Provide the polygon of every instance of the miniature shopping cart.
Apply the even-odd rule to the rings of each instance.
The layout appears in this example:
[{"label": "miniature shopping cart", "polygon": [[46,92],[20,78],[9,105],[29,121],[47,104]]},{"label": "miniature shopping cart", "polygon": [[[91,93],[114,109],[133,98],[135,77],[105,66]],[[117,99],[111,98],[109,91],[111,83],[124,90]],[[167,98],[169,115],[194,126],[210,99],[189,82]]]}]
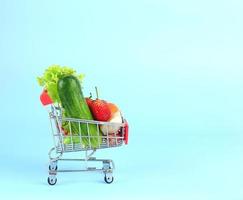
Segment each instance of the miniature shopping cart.
[{"label": "miniature shopping cart", "polygon": [[[63,117],[62,112],[62,107],[55,105],[42,93],[41,97],[41,101],[44,106],[48,105],[48,111],[51,124],[52,133],[54,142],[54,147],[50,149],[49,154],[50,163],[49,166],[49,175],[47,180],[50,185],[55,185],[57,181],[56,173],[63,172],[73,172],[96,171],[100,171],[104,173],[104,181],[107,183],[112,183],[114,179],[113,175],[113,171],[115,168],[114,162],[110,159],[97,159],[92,155],[99,149],[119,147],[123,145],[128,143],[128,124],[124,118],[121,123],[114,123],[91,120],[78,119],[72,118],[67,118]],[[58,161],[79,161],[84,162],[85,166],[83,169],[74,170],[69,169],[61,170],[58,169]],[[62,158],[64,153],[73,152],[77,152],[80,151],[84,151],[86,156],[82,159],[78,159]],[[100,162],[103,166],[99,168],[93,167],[88,167],[89,162]],[[97,131],[97,136],[90,134],[89,126],[95,126]],[[117,132],[112,134],[108,134],[108,129],[113,127],[119,128]],[[72,133],[72,127],[75,123],[79,128],[79,133]],[[99,138],[99,142],[97,147],[92,147],[92,140]],[[106,127],[107,133],[105,134],[101,134],[100,126]],[[63,128],[63,123],[69,128],[68,135]],[[87,134],[82,133],[81,127],[86,126]]]}]

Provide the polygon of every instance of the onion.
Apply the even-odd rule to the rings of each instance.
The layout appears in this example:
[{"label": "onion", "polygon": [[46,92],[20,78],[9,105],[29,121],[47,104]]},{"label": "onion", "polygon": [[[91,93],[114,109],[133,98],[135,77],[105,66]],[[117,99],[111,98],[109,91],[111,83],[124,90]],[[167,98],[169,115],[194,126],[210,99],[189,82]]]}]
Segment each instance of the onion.
[{"label": "onion", "polygon": [[[108,134],[112,134],[117,132],[120,128],[120,125],[119,125],[113,124],[115,125],[110,126],[112,125],[101,125],[100,128],[101,130],[103,135],[107,135],[107,133],[108,131]],[[118,111],[114,113],[112,117],[108,122],[115,123],[122,123],[122,117],[120,112],[118,109]]]}]

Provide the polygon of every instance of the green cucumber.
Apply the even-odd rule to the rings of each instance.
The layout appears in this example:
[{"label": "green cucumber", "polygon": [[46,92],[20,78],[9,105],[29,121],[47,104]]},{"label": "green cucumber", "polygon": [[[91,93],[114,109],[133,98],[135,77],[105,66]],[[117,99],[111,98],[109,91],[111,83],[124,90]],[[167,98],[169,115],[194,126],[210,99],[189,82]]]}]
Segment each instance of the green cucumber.
[{"label": "green cucumber", "polygon": [[[59,79],[57,86],[58,94],[61,101],[61,104],[64,109],[65,113],[65,117],[80,119],[94,120],[85,99],[83,95],[80,83],[77,78],[71,75],[69,75]],[[101,135],[99,134],[99,130],[97,130],[97,126],[93,124],[80,123],[80,128],[78,122],[70,122],[70,126],[68,127],[72,130],[72,135],[76,136],[80,134],[81,131],[83,145],[84,143],[85,147],[87,147],[91,146],[92,148],[96,148],[100,145],[101,141]],[[92,137],[88,137],[89,134]],[[69,131],[70,133],[70,130],[66,130]]]},{"label": "green cucumber", "polygon": [[77,136],[72,137],[70,136],[65,136],[65,137],[63,141],[64,144],[73,144],[71,143],[76,144],[80,144],[81,142],[80,138]]}]

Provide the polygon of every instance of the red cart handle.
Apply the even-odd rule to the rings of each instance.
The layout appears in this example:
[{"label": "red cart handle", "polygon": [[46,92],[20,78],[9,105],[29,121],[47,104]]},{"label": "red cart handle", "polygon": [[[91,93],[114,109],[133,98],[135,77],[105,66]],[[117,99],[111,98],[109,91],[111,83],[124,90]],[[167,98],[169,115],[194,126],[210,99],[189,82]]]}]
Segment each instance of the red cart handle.
[{"label": "red cart handle", "polygon": [[128,143],[128,138],[129,126],[127,120],[125,120],[124,133],[124,141],[127,146]]},{"label": "red cart handle", "polygon": [[47,90],[43,90],[42,94],[40,96],[40,100],[44,107],[45,106],[53,103],[52,99],[50,97],[47,92]]}]

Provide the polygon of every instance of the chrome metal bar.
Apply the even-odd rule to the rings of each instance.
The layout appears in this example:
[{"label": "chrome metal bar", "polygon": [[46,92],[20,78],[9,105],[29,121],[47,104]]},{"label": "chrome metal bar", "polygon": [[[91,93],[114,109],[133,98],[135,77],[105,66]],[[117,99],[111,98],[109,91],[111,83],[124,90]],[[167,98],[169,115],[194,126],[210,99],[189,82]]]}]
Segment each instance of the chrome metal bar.
[{"label": "chrome metal bar", "polygon": [[[99,126],[100,125],[96,124],[97,132],[97,136],[99,147],[100,149],[100,137]],[[101,137],[101,139],[102,139],[102,138]]]},{"label": "chrome metal bar", "polygon": [[79,125],[79,135],[81,146],[83,143],[82,136],[82,132],[80,122],[78,123]]},{"label": "chrome metal bar", "polygon": [[69,118],[63,117],[62,120],[65,121],[77,122],[88,123],[92,124],[105,125],[112,125],[121,126],[125,126],[125,124],[123,123],[107,122],[92,120],[81,119],[73,118]]},{"label": "chrome metal bar", "polygon": [[[101,161],[114,162],[110,159],[98,159],[94,157],[90,157],[90,159],[88,159],[88,162],[93,161]],[[57,160],[60,161],[85,161],[85,159],[75,159],[69,158],[71,159],[67,158],[61,158]]]},{"label": "chrome metal bar", "polygon": [[88,122],[86,122],[87,131],[88,135],[89,146],[91,149],[91,144],[90,135],[91,137],[90,132]]},{"label": "chrome metal bar", "polygon": [[81,172],[94,171],[103,171],[103,169],[99,169],[95,168],[96,169],[90,168],[91,169],[88,168],[86,169],[81,169],[77,170],[79,169],[75,170],[58,170],[55,172]]},{"label": "chrome metal bar", "polygon": [[69,124],[70,138],[72,146],[72,149],[74,149],[73,142],[73,137],[71,125],[71,122],[69,120]]}]

